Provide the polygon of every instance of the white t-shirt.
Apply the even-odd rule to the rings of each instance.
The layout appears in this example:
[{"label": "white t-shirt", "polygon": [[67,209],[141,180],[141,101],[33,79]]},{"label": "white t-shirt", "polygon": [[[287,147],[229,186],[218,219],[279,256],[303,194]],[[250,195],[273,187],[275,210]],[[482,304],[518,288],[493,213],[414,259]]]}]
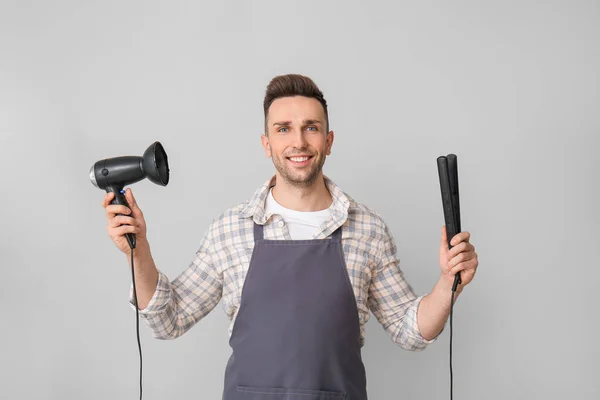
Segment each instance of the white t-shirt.
[{"label": "white t-shirt", "polygon": [[330,209],[311,212],[305,212],[288,209],[276,202],[272,194],[272,188],[270,188],[266,203],[265,214],[277,214],[281,215],[287,226],[292,239],[293,240],[300,240],[311,239],[323,222],[330,220]]}]

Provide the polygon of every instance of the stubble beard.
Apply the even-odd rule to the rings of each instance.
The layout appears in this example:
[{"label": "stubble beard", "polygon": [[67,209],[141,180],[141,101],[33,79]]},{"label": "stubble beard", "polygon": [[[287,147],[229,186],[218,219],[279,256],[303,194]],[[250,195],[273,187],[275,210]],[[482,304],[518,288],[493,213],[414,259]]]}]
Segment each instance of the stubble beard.
[{"label": "stubble beard", "polygon": [[317,181],[325,161],[325,157],[321,154],[313,156],[310,170],[297,173],[295,173],[287,167],[288,158],[282,157],[273,157],[273,162],[276,169],[288,185],[298,188],[306,188],[312,186]]}]

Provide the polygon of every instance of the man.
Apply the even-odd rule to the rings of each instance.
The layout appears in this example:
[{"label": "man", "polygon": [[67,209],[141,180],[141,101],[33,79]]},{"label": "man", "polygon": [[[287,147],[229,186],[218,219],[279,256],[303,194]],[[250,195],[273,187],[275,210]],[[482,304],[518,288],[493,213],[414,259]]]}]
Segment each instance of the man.
[{"label": "man", "polygon": [[455,297],[472,281],[479,262],[468,231],[456,235],[449,251],[444,226],[442,230],[439,256],[441,273],[430,294],[421,297],[415,294],[401,271],[394,241],[388,227],[378,214],[352,199],[321,171],[334,142],[334,132],[329,130],[327,104],[321,91],[310,78],[294,74],[275,77],[268,85],[264,101],[265,133],[260,137],[267,157],[272,158],[276,173],[246,201],[225,211],[213,221],[203,238],[190,266],[172,282],[155,266],[147,239],[144,216],[129,188],[125,193],[131,208],[110,204],[113,194],[107,194],[103,202],[108,218],[108,233],[118,248],[130,257],[130,249],[124,236],[128,231],[137,234],[137,247],[134,256],[139,313],[158,339],[173,339],[181,336],[211,311],[222,298],[230,321],[229,334],[232,353],[225,371],[223,399],[276,399],[299,400],[343,398],[357,400],[367,400],[365,372],[360,353],[364,342],[364,328],[371,311],[396,344],[407,350],[418,351],[433,343],[442,331],[449,315],[454,275],[460,271],[462,280]]}]

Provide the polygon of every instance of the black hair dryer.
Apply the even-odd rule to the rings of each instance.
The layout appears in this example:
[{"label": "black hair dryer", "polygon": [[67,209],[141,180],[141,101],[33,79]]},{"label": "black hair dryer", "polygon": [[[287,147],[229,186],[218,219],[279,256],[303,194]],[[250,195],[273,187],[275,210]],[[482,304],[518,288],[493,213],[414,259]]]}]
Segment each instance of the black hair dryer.
[{"label": "black hair dryer", "polygon": [[[124,194],[124,187],[129,184],[133,184],[147,177],[151,182],[165,187],[169,181],[169,171],[167,155],[161,143],[157,141],[147,148],[142,157],[136,156],[126,156],[104,159],[96,162],[90,169],[89,176],[92,183],[97,188],[106,190],[106,192],[113,192],[115,196],[111,203],[122,205],[129,207]],[[127,232],[126,237],[131,249],[135,249],[136,241],[135,235]]]}]

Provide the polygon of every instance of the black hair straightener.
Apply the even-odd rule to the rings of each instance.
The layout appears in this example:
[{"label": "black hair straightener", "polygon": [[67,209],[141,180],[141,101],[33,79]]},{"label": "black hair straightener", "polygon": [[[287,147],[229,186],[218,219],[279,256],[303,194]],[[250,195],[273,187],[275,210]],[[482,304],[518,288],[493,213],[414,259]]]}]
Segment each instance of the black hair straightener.
[{"label": "black hair straightener", "polygon": [[[450,243],[455,235],[461,232],[459,193],[457,157],[454,153],[446,156],[441,156],[437,158],[438,171],[442,201],[446,231],[449,249],[453,248]],[[459,271],[455,276],[451,296],[450,323],[450,372],[451,394],[451,400],[453,397],[453,382],[452,359],[452,330],[454,299],[455,293],[458,285],[462,283]]]},{"label": "black hair straightener", "polygon": [[[452,153],[447,156],[440,156],[437,160],[440,185],[447,238],[449,248],[452,248],[450,242],[455,235],[461,232],[459,193],[458,177],[457,156]],[[451,291],[455,292],[458,284],[462,283],[459,271],[455,276],[454,284]]]}]

